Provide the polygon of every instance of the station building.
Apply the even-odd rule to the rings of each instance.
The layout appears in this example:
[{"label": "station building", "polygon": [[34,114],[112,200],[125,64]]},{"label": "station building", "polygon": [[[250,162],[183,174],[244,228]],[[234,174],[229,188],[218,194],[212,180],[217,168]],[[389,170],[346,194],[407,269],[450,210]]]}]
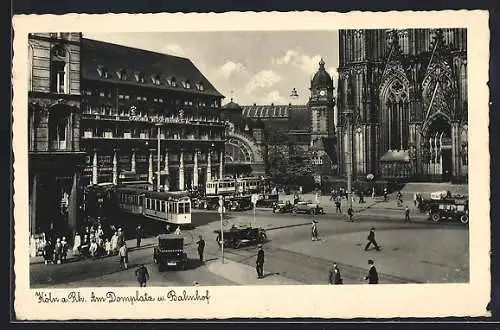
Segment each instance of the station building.
[{"label": "station building", "polygon": [[28,105],[30,203],[30,233],[43,232],[53,226],[71,231],[77,228],[81,202],[81,188],[89,185],[116,184],[121,180],[146,180],[160,185],[164,190],[184,190],[205,184],[206,180],[223,176],[226,124],[219,118],[222,96],[189,59],[82,38],[81,33],[34,33],[29,35],[29,82]]}]

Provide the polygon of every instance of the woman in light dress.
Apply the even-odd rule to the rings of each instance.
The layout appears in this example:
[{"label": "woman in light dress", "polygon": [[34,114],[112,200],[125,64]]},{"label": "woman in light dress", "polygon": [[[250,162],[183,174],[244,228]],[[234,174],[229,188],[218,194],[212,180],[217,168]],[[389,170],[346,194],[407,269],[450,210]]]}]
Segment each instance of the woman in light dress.
[{"label": "woman in light dress", "polygon": [[78,255],[80,250],[81,242],[81,237],[77,231],[74,238],[74,245],[72,251],[73,249],[73,255]]}]

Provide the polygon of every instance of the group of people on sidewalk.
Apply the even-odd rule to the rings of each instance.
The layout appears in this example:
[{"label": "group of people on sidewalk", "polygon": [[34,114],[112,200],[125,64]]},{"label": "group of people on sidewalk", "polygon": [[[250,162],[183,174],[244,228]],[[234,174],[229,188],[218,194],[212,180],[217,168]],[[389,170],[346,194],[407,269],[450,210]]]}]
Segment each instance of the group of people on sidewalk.
[{"label": "group of people on sidewalk", "polygon": [[[328,277],[328,284],[340,285],[344,283],[340,270],[337,264],[334,262],[329,270]],[[368,272],[363,279],[369,283],[367,284],[379,284],[379,279],[378,272],[376,268],[372,259],[369,259],[368,262],[369,267]]]}]

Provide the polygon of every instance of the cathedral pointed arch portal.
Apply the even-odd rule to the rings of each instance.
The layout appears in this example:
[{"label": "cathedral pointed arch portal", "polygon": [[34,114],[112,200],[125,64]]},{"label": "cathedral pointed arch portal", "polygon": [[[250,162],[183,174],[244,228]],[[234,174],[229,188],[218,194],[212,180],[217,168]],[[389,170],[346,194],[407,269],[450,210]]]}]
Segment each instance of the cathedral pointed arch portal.
[{"label": "cathedral pointed arch portal", "polygon": [[[341,175],[346,175],[348,163],[343,155],[352,151],[352,172],[356,180],[372,174],[379,179],[391,181],[455,181],[464,182],[468,176],[468,135],[467,68],[467,31],[463,29],[420,29],[382,30],[340,30],[338,107],[339,115],[337,131],[341,150],[339,156]],[[352,129],[353,145],[347,146],[348,127],[345,114],[352,113]],[[366,132],[359,140],[356,134]]]}]

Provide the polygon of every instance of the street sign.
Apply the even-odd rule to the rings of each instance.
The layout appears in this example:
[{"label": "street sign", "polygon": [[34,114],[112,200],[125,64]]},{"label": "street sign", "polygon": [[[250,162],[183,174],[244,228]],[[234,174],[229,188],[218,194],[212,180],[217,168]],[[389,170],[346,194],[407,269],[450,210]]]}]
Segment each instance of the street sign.
[{"label": "street sign", "polygon": [[223,207],[222,206],[224,205],[224,200],[222,196],[220,196],[219,199],[219,206]]}]

